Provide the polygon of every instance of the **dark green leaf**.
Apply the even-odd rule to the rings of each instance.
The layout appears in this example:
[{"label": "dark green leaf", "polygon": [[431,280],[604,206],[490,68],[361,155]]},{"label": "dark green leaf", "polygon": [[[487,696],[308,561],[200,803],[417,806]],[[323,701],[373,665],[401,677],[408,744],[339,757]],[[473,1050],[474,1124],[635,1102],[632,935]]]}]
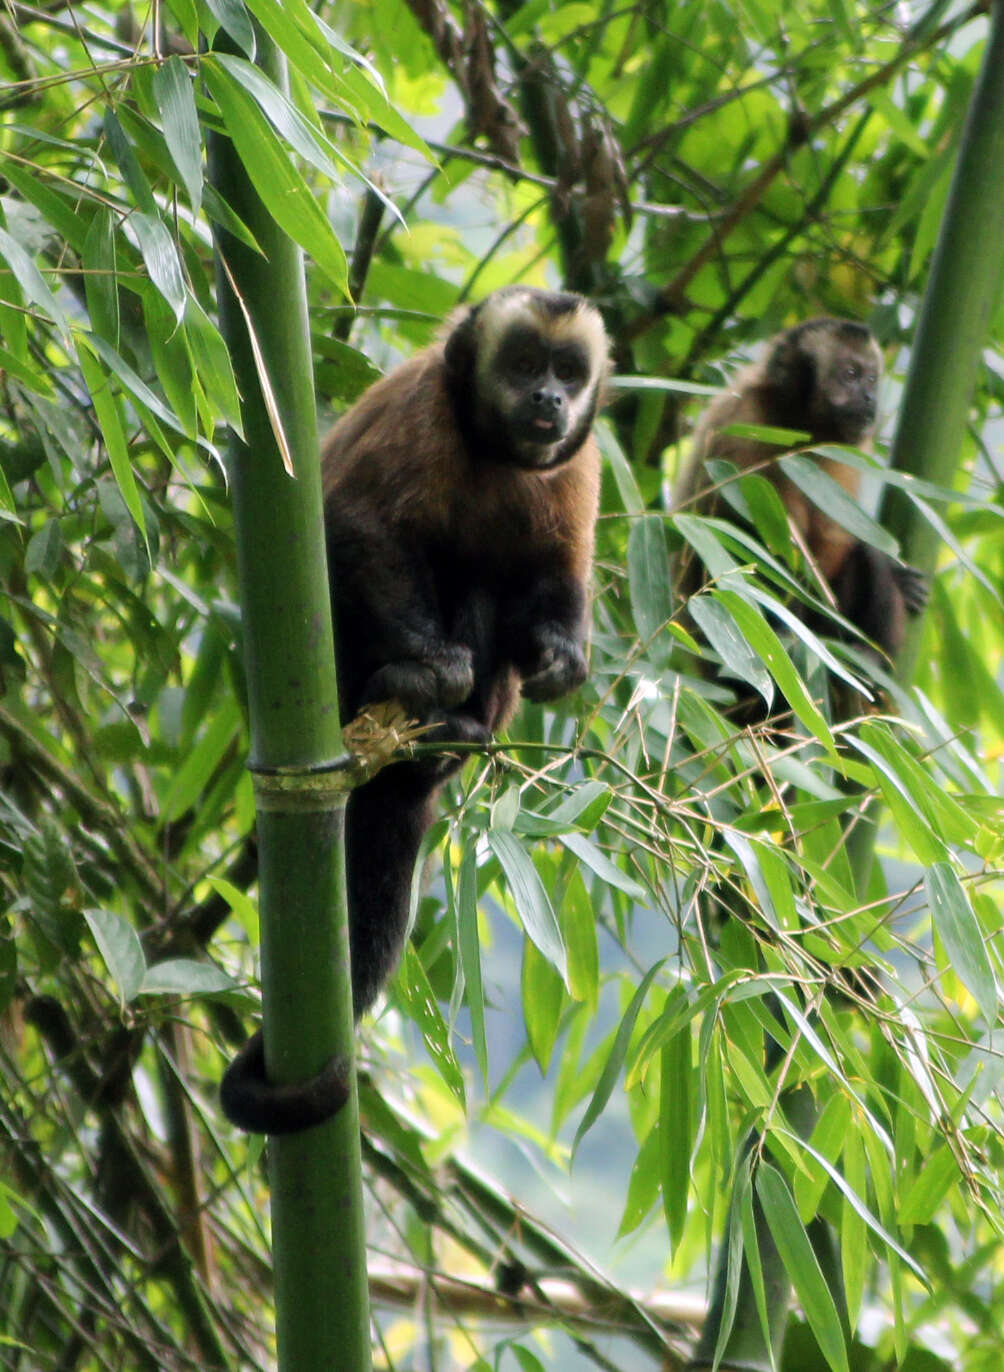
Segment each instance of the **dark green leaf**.
[{"label": "dark green leaf", "polygon": [[772,1236],[808,1322],[831,1369],[835,1372],[849,1372],[847,1353],[839,1316],[808,1236],[800,1220],[789,1189],[783,1177],[771,1164],[763,1162],[757,1170],[755,1185]]},{"label": "dark green leaf", "polygon": [[577,1130],[573,1143],[573,1154],[577,1149],[580,1141],[599,1117],[609,1100],[624,1063],[636,1021],[645,1001],[650,985],[661,969],[665,960],[660,958],[648,971],[636,990],[629,1005],[620,1022],[614,1042],[591,1100]]}]

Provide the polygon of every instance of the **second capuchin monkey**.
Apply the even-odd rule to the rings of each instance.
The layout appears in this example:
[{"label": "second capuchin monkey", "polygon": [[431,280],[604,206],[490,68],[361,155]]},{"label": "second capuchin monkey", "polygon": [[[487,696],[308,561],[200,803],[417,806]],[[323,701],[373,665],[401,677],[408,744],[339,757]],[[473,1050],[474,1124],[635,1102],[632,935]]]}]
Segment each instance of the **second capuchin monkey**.
[{"label": "second capuchin monkey", "polygon": [[[894,657],[902,643],[907,616],[919,613],[927,602],[927,584],[923,574],[863,542],[818,507],[787,477],[775,460],[790,451],[769,442],[722,431],[734,425],[780,428],[809,433],[813,445],[834,444],[868,447],[875,423],[882,356],[870,329],[860,323],[832,318],[816,318],[784,331],[769,343],[763,359],[738,374],[730,390],[710,403],[695,431],[692,457],[674,493],[674,505],[704,513],[716,511],[721,499],[715,494],[700,495],[712,482],[704,467],[708,458],[726,459],[741,472],[755,469],[775,485],[792,523],[831,590],[839,612],[887,656]],[[828,474],[856,499],[859,493],[860,471],[832,457],[818,459]],[[706,576],[696,554],[687,549],[681,560],[679,587],[687,596],[699,590]]]},{"label": "second capuchin monkey", "polygon": [[[550,701],[579,687],[586,677],[585,643],[588,597],[599,486],[599,456],[591,431],[608,372],[608,343],[599,312],[580,296],[511,286],[452,317],[445,337],[374,384],[334,427],[323,444],[322,471],[341,713],[347,722],[370,703],[396,699],[418,723],[434,726],[422,741],[485,742],[511,718],[522,695],[534,701]],[[407,930],[413,869],[442,784],[461,766],[457,756],[445,753],[391,764],[349,796],[346,818],[346,854],[354,1010],[357,1018],[371,1005],[399,958]],[[277,1087],[267,1082],[261,1033],[254,1035],[227,1071],[220,1093],[225,1114],[239,1126],[257,1133],[293,1132],[331,1117],[346,1095],[337,1067],[303,1086]]]}]

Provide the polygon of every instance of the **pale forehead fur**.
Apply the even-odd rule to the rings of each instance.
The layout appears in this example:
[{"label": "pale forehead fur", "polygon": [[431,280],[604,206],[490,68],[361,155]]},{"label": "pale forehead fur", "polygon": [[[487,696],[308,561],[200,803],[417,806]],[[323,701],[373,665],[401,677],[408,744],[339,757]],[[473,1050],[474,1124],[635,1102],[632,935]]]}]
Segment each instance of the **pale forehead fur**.
[{"label": "pale forehead fur", "polygon": [[824,365],[849,356],[862,357],[869,356],[876,364],[879,371],[883,368],[884,359],[877,341],[872,334],[841,320],[821,320],[809,324],[798,340],[803,352],[815,354]]},{"label": "pale forehead fur", "polygon": [[587,351],[590,367],[590,379],[595,380],[607,365],[608,342],[599,312],[584,298],[572,310],[554,315],[530,292],[515,291],[502,293],[488,300],[481,310],[476,322],[481,344],[478,350],[479,371],[487,370],[491,365],[504,337],[514,326],[521,325],[531,327],[555,343],[572,340],[581,343]]}]

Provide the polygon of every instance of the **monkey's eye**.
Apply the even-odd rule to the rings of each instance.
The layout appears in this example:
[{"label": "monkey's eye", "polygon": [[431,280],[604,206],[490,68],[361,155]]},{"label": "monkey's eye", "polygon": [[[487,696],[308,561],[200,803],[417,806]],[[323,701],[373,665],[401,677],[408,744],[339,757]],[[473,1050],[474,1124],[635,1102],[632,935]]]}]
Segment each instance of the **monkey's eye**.
[{"label": "monkey's eye", "polygon": [[844,375],[846,380],[851,381],[858,380],[861,376],[861,368],[852,364],[845,369]]},{"label": "monkey's eye", "polygon": [[584,384],[588,374],[588,365],[576,350],[575,351],[556,352],[553,359],[553,368],[556,378],[565,383],[571,383]]},{"label": "monkey's eye", "polygon": [[510,368],[513,375],[520,378],[528,378],[536,376],[540,369],[540,359],[532,352],[526,351],[514,355],[510,362]]},{"label": "monkey's eye", "polygon": [[554,368],[555,376],[561,381],[567,383],[584,381],[584,374],[581,367],[575,362],[570,360],[558,359],[555,363]]}]

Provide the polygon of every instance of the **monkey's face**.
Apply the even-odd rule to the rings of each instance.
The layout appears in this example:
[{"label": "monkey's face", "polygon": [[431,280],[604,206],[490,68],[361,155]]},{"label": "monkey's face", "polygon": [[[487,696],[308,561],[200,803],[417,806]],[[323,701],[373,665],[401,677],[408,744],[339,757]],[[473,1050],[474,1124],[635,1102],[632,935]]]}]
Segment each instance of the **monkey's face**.
[{"label": "monkey's face", "polygon": [[555,450],[581,416],[590,390],[591,370],[589,356],[580,342],[574,339],[550,339],[529,325],[515,324],[503,338],[496,354],[491,374],[492,400],[505,425],[513,454],[521,466],[538,467],[551,465]]},{"label": "monkey's face", "polygon": [[511,286],[496,292],[460,319],[446,340],[443,351],[447,377],[457,408],[458,418],[473,456],[534,471],[545,471],[571,460],[587,440],[600,399],[608,364],[608,345],[600,314],[580,296]]},{"label": "monkey's face", "polygon": [[822,360],[817,374],[812,403],[813,417],[821,432],[830,433],[839,441],[854,443],[862,439],[873,427],[876,419],[878,385],[882,359],[875,345],[867,348],[853,347],[838,347]]}]

